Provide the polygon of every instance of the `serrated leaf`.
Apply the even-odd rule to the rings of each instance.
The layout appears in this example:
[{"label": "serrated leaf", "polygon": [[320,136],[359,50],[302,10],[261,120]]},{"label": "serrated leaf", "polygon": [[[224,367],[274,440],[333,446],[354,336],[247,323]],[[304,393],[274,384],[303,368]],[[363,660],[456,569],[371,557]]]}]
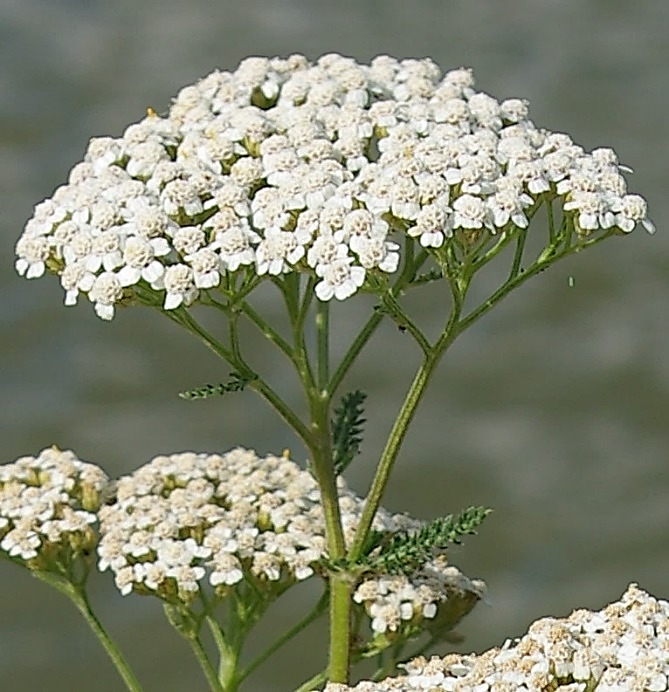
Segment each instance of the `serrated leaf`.
[{"label": "serrated leaf", "polygon": [[335,415],[332,421],[333,459],[335,474],[339,475],[344,471],[359,452],[362,439],[362,429],[366,420],[363,416],[364,410],[363,405],[367,395],[359,390],[348,393],[343,397],[339,406],[335,410]]},{"label": "serrated leaf", "polygon": [[438,269],[432,269],[432,270],[416,275],[411,281],[411,285],[418,285],[428,283],[433,281],[442,279],[443,277],[442,272]]},{"label": "serrated leaf", "polygon": [[410,575],[444,549],[449,544],[460,543],[463,536],[475,534],[477,529],[491,510],[483,507],[469,507],[455,517],[450,515],[433,520],[416,531],[396,533],[387,538],[384,546],[382,541],[379,551],[368,556],[363,564],[374,572]]},{"label": "serrated leaf", "polygon": [[179,397],[188,400],[209,398],[213,396],[220,396],[232,392],[242,391],[251,380],[251,379],[243,377],[237,373],[231,372],[228,383],[209,384],[179,393]]}]

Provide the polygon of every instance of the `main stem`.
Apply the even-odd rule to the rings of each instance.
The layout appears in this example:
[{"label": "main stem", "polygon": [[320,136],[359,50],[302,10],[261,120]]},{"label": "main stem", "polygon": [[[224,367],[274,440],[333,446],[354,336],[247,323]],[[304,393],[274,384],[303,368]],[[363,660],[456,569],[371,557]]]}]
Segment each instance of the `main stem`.
[{"label": "main stem", "polygon": [[[316,443],[311,446],[312,466],[319,486],[324,518],[329,559],[335,564],[343,561],[346,554],[336,477],[332,456],[332,445],[329,416],[332,393],[329,388],[329,308],[327,304],[319,301],[316,308],[316,388],[311,390],[309,398],[312,436]],[[331,573],[329,580],[329,630],[328,679],[332,682],[347,683],[349,672],[351,588],[345,571],[335,571]]]}]

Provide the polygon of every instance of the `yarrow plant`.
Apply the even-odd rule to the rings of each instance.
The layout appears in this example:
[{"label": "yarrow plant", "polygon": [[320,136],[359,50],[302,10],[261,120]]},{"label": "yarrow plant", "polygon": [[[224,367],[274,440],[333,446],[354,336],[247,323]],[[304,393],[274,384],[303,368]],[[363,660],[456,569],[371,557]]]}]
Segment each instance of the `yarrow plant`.
[{"label": "yarrow plant", "polygon": [[[181,453],[157,457],[128,476],[112,481],[100,469],[55,448],[4,466],[0,472],[0,547],[6,556],[71,596],[111,655],[129,690],[142,688],[91,610],[84,586],[92,567],[111,571],[121,595],[148,594],[162,600],[169,621],[189,641],[212,690],[234,691],[274,652],[321,614],[329,613],[328,663],[299,689],[348,681],[352,664],[374,656],[379,663],[375,680],[394,673],[398,663],[441,642],[483,594],[483,582],[468,579],[446,560],[446,546],[475,531],[489,511],[478,506],[428,522],[386,512],[379,506],[403,440],[437,364],[455,339],[514,289],[563,258],[639,227],[653,233],[644,198],[627,192],[624,167],[610,148],[583,151],[568,135],[539,128],[529,119],[528,102],[516,98],[500,101],[475,89],[470,69],[444,73],[430,60],[398,60],[382,55],[366,66],[339,55],[325,55],[315,63],[295,54],[286,59],[249,58],[233,72],[217,71],[181,90],[166,114],[152,111],[117,138],[95,138],[65,184],[37,206],[16,246],[18,273],[30,279],[55,273],[65,292],[66,306],[87,297],[100,319],[112,320],[120,307],[152,306],[204,343],[233,369],[227,380],[181,393],[190,400],[250,389],[264,397],[303,442],[309,461],[301,468],[285,454],[263,458],[240,448],[224,454]],[[375,465],[373,480],[364,499],[353,493],[341,476],[361,450],[365,393],[340,391],[360,353],[384,319],[418,347],[419,365]],[[252,661],[242,658],[244,639],[272,602],[293,585],[311,578],[323,581],[323,594],[310,613]],[[304,393],[307,414],[294,409],[244,352],[242,323],[252,324],[292,367]],[[372,295],[375,308],[339,360],[331,357],[330,311],[361,293]],[[443,323],[435,337],[407,310],[405,295],[428,284],[442,287]],[[276,288],[286,312],[283,326],[271,324],[256,303],[256,288],[267,283]],[[499,266],[500,284],[478,303],[469,296],[478,272],[490,265]],[[204,326],[205,309],[221,316],[223,337]],[[202,638],[208,628],[220,660],[212,661]]]}]

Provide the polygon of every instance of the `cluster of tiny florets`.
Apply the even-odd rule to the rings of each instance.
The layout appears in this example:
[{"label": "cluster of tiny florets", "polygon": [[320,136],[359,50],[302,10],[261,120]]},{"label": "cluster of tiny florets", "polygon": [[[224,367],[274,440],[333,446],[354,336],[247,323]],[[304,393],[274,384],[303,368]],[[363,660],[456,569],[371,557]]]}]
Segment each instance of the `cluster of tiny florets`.
[{"label": "cluster of tiny florets", "polygon": [[99,569],[112,569],[120,593],[175,591],[185,597],[197,589],[203,577],[213,586],[231,586],[243,580],[246,574],[272,582],[285,578],[300,580],[313,575],[312,565],[322,558],[325,547],[318,490],[313,478],[288,459],[281,457],[260,458],[250,451],[238,449],[224,455],[185,453],[157,457],[130,475],[118,479],[115,502],[100,511]]},{"label": "cluster of tiny florets", "polygon": [[[368,579],[358,586],[353,595],[354,602],[362,604],[371,621],[371,628],[374,633],[388,637],[407,627],[435,618],[441,604],[451,599],[461,602],[471,601],[471,606],[485,594],[485,583],[480,580],[471,580],[464,575],[453,565],[449,565],[445,556],[441,555],[423,564],[415,573],[409,575],[383,575]],[[452,627],[456,622],[449,622]]]},{"label": "cluster of tiny florets", "polygon": [[632,584],[618,601],[597,612],[578,610],[565,619],[545,618],[534,622],[524,636],[479,655],[450,654],[443,658],[417,658],[404,665],[406,675],[377,682],[362,682],[353,687],[330,683],[325,692],[376,692],[421,690],[459,692],[533,692],[539,690],[559,690],[563,692],[615,692],[638,690],[649,692],[665,692],[669,687],[669,602],[656,599]]},{"label": "cluster of tiny florets", "polygon": [[[190,452],[157,457],[131,474],[112,482],[98,466],[78,460],[72,452],[50,447],[35,457],[24,457],[0,467],[0,550],[29,568],[55,572],[81,554],[87,559],[97,550],[99,571],[112,570],[117,588],[124,595],[134,592],[187,602],[206,583],[222,596],[240,582],[252,582],[256,591],[265,585],[283,587],[330,570],[320,495],[315,478],[286,456],[258,457],[254,452],[239,448],[222,455]],[[366,574],[356,590],[354,599],[370,616],[374,633],[397,633],[400,622],[406,623],[410,609],[412,625],[435,617],[441,605],[468,602],[468,610],[481,595],[484,584],[470,581],[441,556],[421,566],[411,577]],[[344,538],[351,544],[365,503],[339,477],[338,488]],[[391,514],[381,508],[374,519],[374,529],[382,534],[411,531],[420,528],[421,522],[402,514]]]},{"label": "cluster of tiny florets", "polygon": [[97,520],[97,512],[109,482],[108,477],[99,467],[79,460],[71,451],[62,451],[54,447],[43,450],[37,457],[27,456],[8,464],[0,465],[0,549],[13,559],[24,562],[31,567],[47,569],[45,563],[53,561],[65,551],[82,554],[93,549],[97,540],[93,527]]},{"label": "cluster of tiny florets", "polygon": [[[164,598],[176,597],[187,601],[205,582],[225,594],[227,588],[249,579],[256,585],[301,581],[324,569],[327,562],[325,526],[318,487],[312,475],[285,456],[260,458],[250,450],[237,449],[223,455],[186,453],[157,457],[133,473],[118,480],[114,502],[100,508],[99,570],[111,569],[120,593],[153,593]],[[422,612],[421,617],[435,617],[438,605],[450,595],[437,593],[439,583],[464,577],[453,567],[441,566],[442,576],[436,564],[418,574],[416,583],[404,579],[403,602]],[[364,503],[339,479],[339,496],[345,538],[352,541]],[[375,520],[376,531],[393,532],[416,528],[420,523],[403,515],[392,515],[381,509]],[[359,588],[356,599],[359,603],[373,599],[372,609],[383,602],[394,603],[396,596],[391,586],[382,593],[376,580]]]},{"label": "cluster of tiny florets", "polygon": [[580,234],[615,228],[628,233],[639,223],[652,232],[644,198],[628,193],[615,152],[606,148],[587,153],[567,136],[539,129],[528,119],[528,103],[519,99],[498,100],[475,89],[471,70],[459,69],[443,74],[431,60],[400,60],[381,55],[365,66],[339,55],[326,55],[313,64],[296,54],[286,59],[248,58],[233,72],[217,71],[181,90],[165,117],[152,111],[118,138],[93,138],[83,160],[70,173],[69,182],[36,208],[16,246],[18,273],[34,279],[48,269],[58,274],[69,306],[85,293],[102,319],[112,319],[117,304],[132,299],[139,287],[152,290],[166,310],[192,304],[206,291],[222,286],[229,275],[275,276],[296,271],[312,275],[319,300],[345,299],[358,291],[372,274],[391,274],[399,268],[401,244],[414,240],[434,254],[458,232],[498,233],[508,228],[527,228],[530,212],[542,197],[558,198]]}]

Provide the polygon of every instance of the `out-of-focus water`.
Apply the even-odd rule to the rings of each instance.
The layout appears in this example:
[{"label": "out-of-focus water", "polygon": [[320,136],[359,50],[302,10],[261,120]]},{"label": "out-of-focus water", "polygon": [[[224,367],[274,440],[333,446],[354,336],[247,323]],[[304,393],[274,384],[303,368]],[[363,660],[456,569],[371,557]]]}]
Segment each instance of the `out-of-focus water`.
[{"label": "out-of-focus water", "polygon": [[[569,133],[586,148],[613,144],[623,161],[637,170],[629,186],[648,197],[658,232],[652,239],[641,230],[565,262],[521,289],[461,339],[446,358],[408,438],[385,504],[427,518],[477,503],[496,509],[483,531],[453,556],[468,574],[487,579],[490,597],[459,628],[466,639],[460,648],[480,650],[520,633],[538,616],[566,614],[573,606],[597,608],[619,596],[631,580],[659,596],[669,596],[669,389],[667,297],[669,293],[668,196],[669,4],[661,0],[633,4],[616,0],[515,0],[503,3],[384,0],[380,2],[157,0],[103,2],[76,0],[4,0],[0,5],[0,187],[2,194],[0,265],[2,461],[8,461],[55,443],[104,466],[112,476],[131,470],[157,453],[184,449],[221,450],[240,444],[274,452],[294,443],[279,423],[252,395],[196,404],[180,401],[175,392],[227,374],[210,355],[155,314],[130,310],[108,325],[95,318],[89,305],[64,310],[56,280],[27,282],[12,273],[13,245],[34,204],[51,193],[82,154],[89,136],[119,133],[150,106],[162,111],[179,88],[217,67],[230,70],[246,55],[341,52],[365,61],[379,53],[432,57],[444,67],[474,66],[480,87],[499,97],[528,97],[536,123]],[[0,563],[0,665],[2,689],[103,692],[122,689],[119,680],[83,624],[63,599],[13,566]],[[148,600],[116,598],[107,578],[94,588],[102,619],[119,639],[149,690],[187,691],[205,688],[185,646],[164,626],[159,607]],[[369,390],[369,432],[364,449],[370,458],[378,448],[410,378],[416,354],[389,328],[365,357],[352,384]],[[320,656],[315,637],[306,636],[278,662],[268,664],[255,689],[286,690],[296,685],[295,668]],[[277,609],[271,627],[282,627],[300,607],[299,594]],[[363,494],[371,471],[363,458],[350,474],[350,482]]]}]

